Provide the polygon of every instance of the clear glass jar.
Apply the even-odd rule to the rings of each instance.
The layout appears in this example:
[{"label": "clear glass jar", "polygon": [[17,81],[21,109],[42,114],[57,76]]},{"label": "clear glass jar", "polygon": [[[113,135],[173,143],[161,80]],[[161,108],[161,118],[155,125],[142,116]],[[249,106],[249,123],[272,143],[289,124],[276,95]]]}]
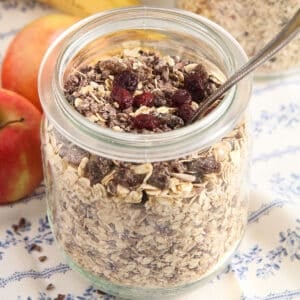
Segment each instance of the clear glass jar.
[{"label": "clear glass jar", "polygon": [[[220,25],[231,33],[240,43],[244,48],[246,52],[250,57],[257,53],[277,32],[279,32],[288,21],[296,12],[300,7],[300,0],[270,0],[266,1],[256,0],[214,0],[210,1],[202,0],[177,0],[177,7],[191,11],[209,18]],[[290,73],[299,72],[300,68],[300,39],[296,38],[288,45],[284,48],[275,56],[261,66],[256,72],[257,77],[266,77],[282,75]]]},{"label": "clear glass jar", "polygon": [[[182,11],[139,7],[112,11],[90,17],[81,21],[68,30],[47,52],[40,71],[39,84],[40,97],[45,114],[42,130],[42,146],[49,220],[58,244],[72,267],[88,278],[99,288],[108,293],[131,299],[150,299],[171,296],[202,283],[224,267],[242,239],[247,220],[248,197],[249,139],[245,112],[251,93],[251,78],[243,80],[224,97],[224,101],[214,110],[201,120],[183,128],[156,134],[142,134],[124,133],[101,127],[89,121],[73,109],[64,98],[63,89],[64,80],[71,70],[120,48],[130,48],[137,44],[169,54],[204,61],[227,77],[248,59],[242,49],[229,34],[217,25],[201,17]],[[93,177],[87,176],[87,165],[92,166]],[[131,180],[130,186],[123,184],[126,178]]]}]

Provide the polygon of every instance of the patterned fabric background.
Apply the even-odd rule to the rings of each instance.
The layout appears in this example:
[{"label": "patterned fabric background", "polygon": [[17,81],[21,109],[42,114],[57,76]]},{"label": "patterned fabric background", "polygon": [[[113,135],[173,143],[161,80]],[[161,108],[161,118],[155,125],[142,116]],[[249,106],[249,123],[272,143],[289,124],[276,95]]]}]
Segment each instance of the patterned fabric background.
[{"label": "patterned fabric background", "polygon": [[[265,81],[255,82],[252,101],[250,108],[254,138],[252,164],[252,186],[249,225],[241,246],[224,272],[203,287],[185,295],[177,297],[176,300],[220,299],[235,300],[239,299],[250,300],[300,299],[300,130],[300,73],[288,77]],[[44,187],[40,186],[33,195],[23,201],[13,205],[0,207],[0,299],[38,300],[53,300],[60,294],[65,295],[65,300],[98,299],[114,299],[114,297],[102,294],[67,266],[55,243],[47,221],[44,194]],[[22,26],[37,17],[53,11],[46,6],[30,1],[5,0],[0,2],[0,64],[9,41]],[[53,284],[53,288],[48,292],[49,284]]]}]

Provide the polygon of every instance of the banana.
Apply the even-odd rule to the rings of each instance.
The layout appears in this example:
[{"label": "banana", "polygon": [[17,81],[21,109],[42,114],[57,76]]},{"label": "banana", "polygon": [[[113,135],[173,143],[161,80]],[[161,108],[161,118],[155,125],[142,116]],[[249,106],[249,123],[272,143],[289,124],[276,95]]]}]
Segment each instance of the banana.
[{"label": "banana", "polygon": [[137,0],[80,0],[39,0],[40,2],[48,4],[66,13],[78,16],[83,17],[90,15],[94,13],[115,8],[130,6],[139,5],[141,1]]}]

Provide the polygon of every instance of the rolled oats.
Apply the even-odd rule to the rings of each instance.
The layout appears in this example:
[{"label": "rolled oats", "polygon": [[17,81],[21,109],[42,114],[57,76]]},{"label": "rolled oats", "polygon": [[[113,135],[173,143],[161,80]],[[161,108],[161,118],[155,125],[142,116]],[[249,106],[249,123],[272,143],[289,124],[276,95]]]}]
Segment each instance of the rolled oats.
[{"label": "rolled oats", "polygon": [[[82,159],[78,166],[71,164],[64,168],[64,157],[55,151],[57,145],[68,146],[60,141],[53,129],[46,132],[46,138],[54,144],[48,144],[46,158],[50,165],[53,179],[51,190],[48,195],[49,207],[52,212],[55,235],[72,260],[86,270],[113,283],[143,287],[170,287],[192,282],[198,280],[213,270],[216,264],[232,251],[242,236],[246,222],[247,210],[247,203],[241,188],[244,179],[240,176],[247,153],[247,137],[244,124],[240,124],[230,137],[225,138],[207,150],[184,158],[185,172],[168,171],[171,166],[181,163],[179,159],[162,163],[135,164],[112,161],[112,171],[101,180],[94,184],[83,171],[78,173],[77,169],[87,164],[87,160],[93,160],[94,156],[90,154]],[[126,186],[118,184],[115,191],[111,191],[110,186],[117,174],[124,172],[124,168],[143,178]],[[207,169],[199,169],[200,174],[196,174],[192,162],[211,160],[212,153],[219,153],[221,148],[226,154],[213,156],[219,166],[217,172],[206,174]],[[164,168],[169,177],[169,187],[162,189],[149,183],[154,170],[159,167]],[[238,139],[238,150],[229,149],[228,144],[234,141],[237,133],[242,137]],[[86,253],[93,253],[91,259]],[[235,163],[239,159],[239,164]]]}]

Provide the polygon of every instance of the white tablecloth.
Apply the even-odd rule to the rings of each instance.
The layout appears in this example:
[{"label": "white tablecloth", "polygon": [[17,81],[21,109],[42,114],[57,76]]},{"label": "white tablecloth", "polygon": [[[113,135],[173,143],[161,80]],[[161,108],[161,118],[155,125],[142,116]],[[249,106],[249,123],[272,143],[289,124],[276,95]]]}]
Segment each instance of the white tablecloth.
[{"label": "white tablecloth", "polygon": [[[235,300],[239,299],[250,300],[300,299],[300,73],[288,77],[267,81],[255,82],[253,95],[250,108],[252,116],[254,143],[252,163],[252,181],[251,204],[248,229],[241,245],[225,272],[204,286],[191,293],[176,298],[176,300],[222,299]],[[55,243],[47,221],[43,185],[32,196],[16,204],[0,207],[0,299],[41,300],[55,299],[59,293],[65,295],[67,300],[76,299],[115,299],[107,295],[101,295],[84,279],[67,266]],[[20,28],[34,18],[50,12],[51,10],[32,1],[0,0],[0,63],[9,42]],[[23,216],[26,220],[26,226],[16,232],[12,228]],[[32,244],[40,245],[43,251],[29,250]],[[50,283],[55,287],[50,291],[45,290]],[[48,256],[44,262],[40,261],[39,256]]]}]

